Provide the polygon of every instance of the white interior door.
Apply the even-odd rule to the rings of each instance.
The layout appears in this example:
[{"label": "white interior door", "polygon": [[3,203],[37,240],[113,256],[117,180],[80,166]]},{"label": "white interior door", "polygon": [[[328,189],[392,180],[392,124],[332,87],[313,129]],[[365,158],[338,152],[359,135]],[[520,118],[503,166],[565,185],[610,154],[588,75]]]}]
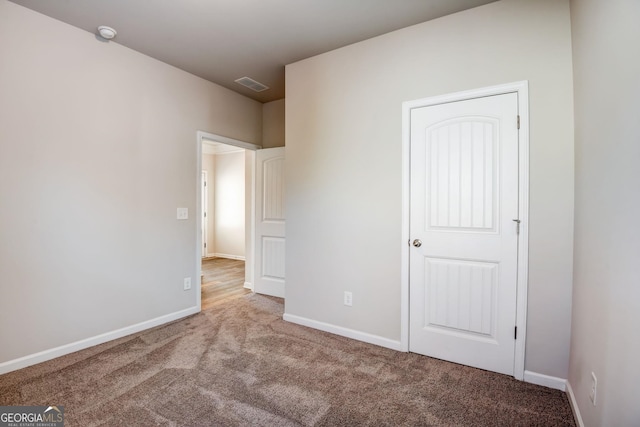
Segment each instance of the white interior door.
[{"label": "white interior door", "polygon": [[207,221],[208,200],[207,179],[207,171],[202,171],[201,188],[201,204],[202,210],[201,214],[202,218],[201,220],[202,248],[201,256],[203,258],[207,257]]},{"label": "white interior door", "polygon": [[411,109],[410,160],[410,267],[409,280],[410,318],[409,349],[413,352],[510,375],[514,374],[518,237],[518,98],[516,92]]},{"label": "white interior door", "polygon": [[285,150],[283,146],[276,148],[264,149],[256,151],[256,200],[255,279],[254,292],[279,297],[284,297],[285,283],[285,185],[284,177],[285,157]]}]

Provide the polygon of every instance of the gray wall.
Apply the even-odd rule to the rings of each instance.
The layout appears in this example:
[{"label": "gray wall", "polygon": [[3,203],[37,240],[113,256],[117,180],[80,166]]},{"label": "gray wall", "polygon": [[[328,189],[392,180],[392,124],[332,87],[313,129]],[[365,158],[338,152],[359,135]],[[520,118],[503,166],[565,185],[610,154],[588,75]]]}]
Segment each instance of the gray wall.
[{"label": "gray wall", "polygon": [[[640,406],[637,399],[640,394],[640,279],[640,169],[637,164],[640,159],[639,103],[640,95],[640,24],[640,2],[633,0],[579,0],[571,2],[574,70],[576,151],[575,244],[574,292],[569,383],[586,426],[640,426]],[[592,371],[598,380],[596,407],[589,400]]]},{"label": "gray wall", "polygon": [[[9,2],[0,0],[0,343],[0,363],[95,336],[196,306],[196,285],[189,291],[182,291],[182,278],[191,276],[194,286],[199,277],[196,244],[197,145],[196,130],[202,130],[258,144],[262,137],[262,104],[113,43],[102,43],[88,33]],[[188,221],[176,221],[176,207],[189,207]]]},{"label": "gray wall", "polygon": [[[287,66],[286,132],[287,146],[287,220],[286,313],[392,340],[400,340],[401,148],[401,107],[403,101],[522,80],[530,80],[531,145],[530,156],[530,257],[526,370],[567,379],[569,352],[573,247],[573,101],[569,2],[564,0],[509,0],[494,3],[384,35]],[[342,305],[344,290],[353,291],[353,308]]]},{"label": "gray wall", "polygon": [[262,148],[268,148],[279,147],[285,145],[285,100],[281,99],[263,104],[263,125]]}]

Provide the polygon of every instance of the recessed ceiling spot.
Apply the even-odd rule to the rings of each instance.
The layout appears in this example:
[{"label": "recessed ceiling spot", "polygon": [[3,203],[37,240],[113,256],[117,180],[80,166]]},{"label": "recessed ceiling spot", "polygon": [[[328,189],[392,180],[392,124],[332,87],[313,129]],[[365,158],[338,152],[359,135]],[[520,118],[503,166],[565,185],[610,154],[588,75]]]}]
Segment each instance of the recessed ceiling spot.
[{"label": "recessed ceiling spot", "polygon": [[256,92],[261,92],[265,90],[269,89],[269,87],[252,79],[248,77],[243,77],[236,80],[234,81]]},{"label": "recessed ceiling spot", "polygon": [[116,30],[110,27],[106,26],[99,26],[98,28],[98,32],[102,38],[109,40],[113,39],[117,34]]}]

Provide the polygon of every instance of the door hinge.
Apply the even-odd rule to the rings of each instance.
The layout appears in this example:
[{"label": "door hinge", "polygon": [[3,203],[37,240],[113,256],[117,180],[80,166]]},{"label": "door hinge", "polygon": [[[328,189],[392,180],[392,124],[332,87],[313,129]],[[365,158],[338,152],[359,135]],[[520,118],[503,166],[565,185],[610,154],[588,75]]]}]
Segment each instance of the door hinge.
[{"label": "door hinge", "polygon": [[515,326],[514,329],[514,339],[517,339],[517,326]]},{"label": "door hinge", "polygon": [[206,241],[204,244],[205,249],[207,246]]},{"label": "door hinge", "polygon": [[205,219],[207,217],[207,213],[205,211],[204,215]]},{"label": "door hinge", "polygon": [[519,235],[520,233],[520,228],[521,220],[517,219],[513,219],[513,220],[516,224],[516,234]]},{"label": "door hinge", "polygon": [[517,119],[517,129],[520,129],[520,117],[518,114]]}]

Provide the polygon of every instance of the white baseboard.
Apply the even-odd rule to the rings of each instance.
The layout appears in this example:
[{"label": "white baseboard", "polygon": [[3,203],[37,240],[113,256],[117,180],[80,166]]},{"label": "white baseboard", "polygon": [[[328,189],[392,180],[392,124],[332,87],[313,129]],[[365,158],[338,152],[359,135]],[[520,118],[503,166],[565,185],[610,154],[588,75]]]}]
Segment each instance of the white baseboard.
[{"label": "white baseboard", "polygon": [[245,261],[246,260],[244,256],[235,255],[219,253],[208,253],[207,256],[208,258],[211,257],[223,258],[237,260]]},{"label": "white baseboard", "polygon": [[138,332],[176,320],[199,312],[198,307],[192,307],[187,309],[172,313],[152,319],[133,325],[109,332],[44,351],[0,363],[0,375],[30,366],[72,353],[81,350]]},{"label": "white baseboard", "polygon": [[547,387],[563,391],[565,391],[566,387],[567,380],[560,378],[537,373],[525,370],[524,373],[524,381],[530,383]]},{"label": "white baseboard", "polygon": [[318,321],[298,316],[284,313],[283,320],[293,323],[305,326],[327,332],[364,342],[395,350],[402,351],[401,342],[370,334]]},{"label": "white baseboard", "polygon": [[576,422],[579,427],[584,427],[585,425],[582,419],[577,403],[575,396],[569,381],[567,381],[566,384],[567,393],[569,397],[569,402]]},{"label": "white baseboard", "polygon": [[248,289],[252,291],[253,291],[253,284],[249,282],[244,282],[244,288]]}]

